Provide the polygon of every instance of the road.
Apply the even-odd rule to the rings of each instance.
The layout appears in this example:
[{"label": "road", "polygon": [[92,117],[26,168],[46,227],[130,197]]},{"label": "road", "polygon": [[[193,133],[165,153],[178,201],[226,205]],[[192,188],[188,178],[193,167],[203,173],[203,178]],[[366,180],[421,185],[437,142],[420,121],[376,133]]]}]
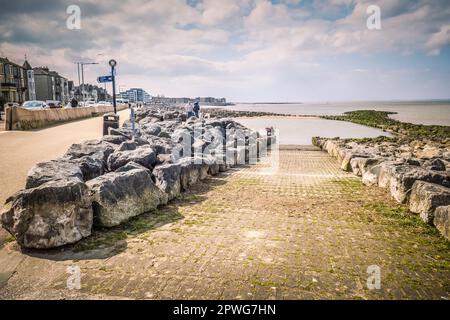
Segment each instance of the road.
[{"label": "road", "polygon": [[[30,168],[37,163],[50,160],[62,156],[73,143],[79,143],[85,140],[100,138],[102,135],[102,117],[97,117],[63,124],[44,129],[29,131],[0,131],[0,203],[2,206],[7,198],[24,187],[27,174]],[[129,110],[124,110],[119,112],[121,124],[127,119],[129,119]]]}]

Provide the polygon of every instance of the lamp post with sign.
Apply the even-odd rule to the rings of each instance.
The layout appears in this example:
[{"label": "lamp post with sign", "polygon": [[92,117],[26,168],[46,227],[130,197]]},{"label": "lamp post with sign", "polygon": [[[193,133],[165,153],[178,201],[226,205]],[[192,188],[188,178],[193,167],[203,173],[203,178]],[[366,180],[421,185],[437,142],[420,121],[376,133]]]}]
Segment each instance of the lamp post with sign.
[{"label": "lamp post with sign", "polygon": [[117,113],[116,106],[116,96],[115,79],[115,68],[117,64],[116,60],[112,59],[109,62],[109,64],[111,68],[112,83],[113,99],[113,103],[114,111],[115,115]]},{"label": "lamp post with sign", "polygon": [[104,115],[103,128],[103,135],[109,134],[110,129],[119,129],[119,116],[117,113],[116,101],[115,80],[115,69],[117,62],[113,59],[109,60],[109,65],[111,68],[111,75],[98,77],[98,82],[101,83],[112,82],[113,98],[113,105],[114,113],[109,113]]}]

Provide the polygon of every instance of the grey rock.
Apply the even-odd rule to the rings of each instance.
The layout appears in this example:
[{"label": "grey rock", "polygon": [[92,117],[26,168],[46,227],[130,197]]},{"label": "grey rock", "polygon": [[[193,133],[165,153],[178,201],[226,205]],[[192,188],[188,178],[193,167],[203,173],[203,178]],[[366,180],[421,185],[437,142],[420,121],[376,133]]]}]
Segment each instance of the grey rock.
[{"label": "grey rock", "polygon": [[378,164],[383,161],[385,160],[381,158],[369,158],[355,157],[350,160],[350,164],[353,173],[359,176],[361,176],[373,166],[377,165]]},{"label": "grey rock", "polygon": [[51,181],[66,181],[71,180],[83,182],[83,173],[78,165],[63,159],[59,159],[57,160],[53,160],[36,164],[29,172],[27,176],[26,183],[26,189],[29,189],[38,187],[41,185]]},{"label": "grey rock", "polygon": [[161,131],[158,135],[158,137],[165,138],[171,138],[171,134],[169,132],[165,131]]},{"label": "grey rock", "polygon": [[132,161],[130,162],[129,162],[125,165],[115,170],[115,172],[125,172],[137,169],[141,169],[150,170],[143,166],[133,161]]},{"label": "grey rock", "polygon": [[368,158],[369,156],[369,155],[361,153],[351,152],[353,151],[346,151],[341,163],[341,169],[345,171],[352,171],[351,160],[354,158]]},{"label": "grey rock", "polygon": [[121,143],[126,141],[129,140],[127,137],[120,135],[104,135],[101,140],[105,142],[117,145],[120,145]]},{"label": "grey rock", "polygon": [[158,187],[168,196],[167,200],[169,201],[179,196],[181,191],[181,181],[180,183],[181,166],[178,164],[167,164],[163,165],[156,166],[153,170],[153,175],[155,179],[155,183],[157,187]]},{"label": "grey rock", "polygon": [[122,127],[121,129],[109,128],[108,131],[109,135],[118,136],[122,136],[127,139],[131,140],[133,135],[131,130],[124,130]]},{"label": "grey rock", "polygon": [[74,144],[69,148],[64,157],[66,158],[73,159],[81,158],[86,156],[90,156],[94,158],[98,158],[100,160],[106,161],[110,155],[114,152],[117,147],[117,145],[100,140],[91,140],[78,144]]},{"label": "grey rock", "polygon": [[450,175],[444,172],[434,171],[415,166],[403,165],[392,167],[389,173],[389,186],[391,194],[394,198],[396,200],[401,203],[405,203],[408,199],[410,190],[417,179],[418,180],[438,184],[446,187],[450,187]]},{"label": "grey rock", "polygon": [[51,181],[34,188],[23,190],[8,199],[1,215],[2,226],[11,233],[22,247],[43,249],[57,247],[68,244],[74,243],[91,234],[93,214],[87,186],[79,180],[75,179]]},{"label": "grey rock", "polygon": [[433,160],[428,160],[423,163],[423,167],[429,170],[438,171],[445,171],[446,169],[445,163],[440,159],[431,159]]},{"label": "grey rock", "polygon": [[142,126],[141,127],[141,131],[148,135],[150,135],[157,136],[161,131],[161,127],[158,125],[153,123],[149,123]]},{"label": "grey rock", "polygon": [[417,166],[421,166],[422,164],[422,160],[413,158],[410,158],[406,160],[406,163],[410,165]]},{"label": "grey rock", "polygon": [[105,172],[105,163],[104,161],[94,157],[88,156],[86,156],[81,158],[72,160],[70,161],[78,165],[81,170],[83,177],[83,181],[87,181],[95,178],[104,174]]},{"label": "grey rock", "polygon": [[117,151],[127,151],[136,150],[137,146],[138,145],[134,142],[135,141],[129,140],[120,144],[120,145],[117,149]]},{"label": "grey rock", "polygon": [[409,210],[414,213],[419,214],[423,221],[430,224],[433,222],[434,216],[434,212],[437,207],[450,205],[450,189],[439,185],[422,181],[416,181],[412,188],[409,204]]},{"label": "grey rock", "polygon": [[109,227],[118,225],[126,221],[130,218],[155,209],[161,202],[164,197],[162,192],[153,182],[149,170],[143,169],[136,169],[124,172],[111,172],[88,182],[87,185],[90,190],[90,195],[93,200],[94,218],[94,226]]},{"label": "grey rock", "polygon": [[436,209],[434,215],[433,224],[446,239],[450,240],[450,206],[441,206],[437,208]]},{"label": "grey rock", "polygon": [[158,154],[157,159],[157,163],[158,165],[165,164],[169,164],[174,163],[174,160],[172,154]]},{"label": "grey rock", "polygon": [[182,192],[188,190],[190,186],[196,183],[199,179],[199,171],[198,166],[194,164],[191,158],[185,158],[181,159],[177,162],[180,166],[180,180]]},{"label": "grey rock", "polygon": [[149,169],[151,169],[157,164],[156,154],[152,148],[148,146],[141,146],[134,150],[124,151],[117,151],[110,155],[107,162],[108,167],[110,171],[114,171],[132,161],[140,164]]}]

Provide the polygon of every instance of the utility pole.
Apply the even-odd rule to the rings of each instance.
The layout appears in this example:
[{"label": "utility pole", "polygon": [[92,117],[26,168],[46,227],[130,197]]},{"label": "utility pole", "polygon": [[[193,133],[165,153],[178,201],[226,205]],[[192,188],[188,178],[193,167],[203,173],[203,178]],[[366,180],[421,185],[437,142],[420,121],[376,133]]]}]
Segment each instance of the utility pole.
[{"label": "utility pole", "polygon": [[76,62],[77,66],[78,82],[78,90],[79,92],[78,99],[80,99],[80,94],[81,82],[80,78],[81,80],[80,75],[80,63],[78,62]]},{"label": "utility pole", "polygon": [[[84,65],[92,65],[99,64],[96,62],[76,62],[76,64],[78,65],[78,69],[79,87],[80,90],[80,85],[81,85],[81,90],[83,105],[84,106],[84,69]],[[80,65],[81,67],[81,81],[82,83],[80,84]]]}]

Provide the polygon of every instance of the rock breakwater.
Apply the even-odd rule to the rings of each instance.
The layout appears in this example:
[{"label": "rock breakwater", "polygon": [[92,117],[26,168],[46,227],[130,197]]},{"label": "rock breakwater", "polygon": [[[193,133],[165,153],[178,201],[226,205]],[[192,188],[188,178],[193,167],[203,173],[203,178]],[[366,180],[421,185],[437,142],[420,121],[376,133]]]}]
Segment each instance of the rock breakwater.
[{"label": "rock breakwater", "polygon": [[110,227],[118,225],[133,217],[152,210],[175,198],[198,181],[240,165],[254,163],[266,155],[275,138],[260,132],[251,131],[230,119],[212,115],[207,119],[187,118],[182,110],[170,107],[144,107],[135,112],[137,124],[134,129],[130,121],[126,121],[121,129],[109,129],[109,134],[100,139],[72,145],[63,157],[36,165],[29,172],[25,189],[8,198],[1,214],[1,223],[22,247],[43,249],[57,247],[76,242],[90,235],[93,227]]}]

